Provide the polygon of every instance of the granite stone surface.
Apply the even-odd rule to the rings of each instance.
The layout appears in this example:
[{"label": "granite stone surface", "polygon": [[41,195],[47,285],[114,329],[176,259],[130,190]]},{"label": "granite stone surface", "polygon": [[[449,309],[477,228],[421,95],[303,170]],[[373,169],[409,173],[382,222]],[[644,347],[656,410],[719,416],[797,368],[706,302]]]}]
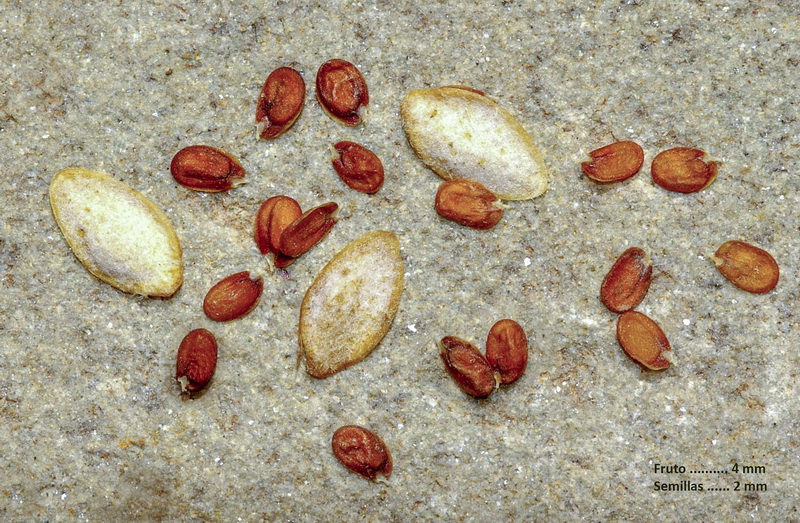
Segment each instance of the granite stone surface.
[{"label": "granite stone surface", "polygon": [[[800,218],[800,9],[792,0],[619,0],[451,2],[447,1],[185,1],[5,0],[0,15],[0,199],[0,519],[6,521],[665,521],[798,521],[800,327],[797,313]],[[514,115],[541,148],[551,175],[550,189],[538,199],[510,203],[501,222],[488,232],[468,229],[437,217],[432,201],[440,180],[410,150],[398,112],[401,99],[411,89],[455,84],[483,90]],[[186,268],[184,285],[170,300],[124,294],[89,274],[70,251],[48,207],[48,184],[56,171],[73,165],[106,172],[145,194],[169,216],[181,240]],[[355,237],[376,229],[392,230],[400,239],[407,276],[399,310],[387,337],[366,360],[325,380],[314,379],[296,364],[298,311],[304,292],[327,261]],[[654,260],[654,280],[639,310],[659,322],[672,344],[675,364],[664,372],[644,371],[617,346],[614,315],[597,299],[600,283],[618,255],[629,246],[643,247]],[[492,323],[510,317],[524,326],[531,344],[529,366],[521,380],[478,402],[461,392],[442,367],[435,340],[454,334],[482,346]],[[261,202],[277,193],[294,197],[305,209],[330,200],[340,204],[339,221],[327,238],[283,272],[274,270],[252,241],[253,218]],[[199,194],[176,184],[168,171],[173,154],[189,144],[213,144],[241,159],[249,183],[223,194]],[[293,128],[274,142],[258,141],[254,124],[255,102],[267,73],[284,64],[300,70],[307,84],[306,107]],[[315,101],[316,68],[333,57],[353,61],[366,77],[371,101],[364,125],[350,129],[332,120]],[[730,238],[747,241],[770,251],[783,270],[776,290],[764,295],[747,294],[724,280],[707,257]],[[396,465],[389,481],[374,484],[344,469],[331,453],[330,438],[338,426],[361,424],[384,438]],[[657,152],[676,146],[699,147],[719,162],[719,177],[707,190],[687,195],[668,192],[652,183],[648,165]],[[182,398],[174,376],[176,349],[187,332],[203,326],[217,335],[221,354],[213,383],[195,399]],[[221,278],[244,269],[265,275],[262,303],[248,316],[230,323],[213,323],[201,311],[204,294]],[[346,188],[330,165],[331,145],[344,139],[369,146],[385,162],[386,184],[371,197]],[[598,186],[581,173],[580,164],[593,149],[626,138],[645,148],[645,168],[625,183]]]}]

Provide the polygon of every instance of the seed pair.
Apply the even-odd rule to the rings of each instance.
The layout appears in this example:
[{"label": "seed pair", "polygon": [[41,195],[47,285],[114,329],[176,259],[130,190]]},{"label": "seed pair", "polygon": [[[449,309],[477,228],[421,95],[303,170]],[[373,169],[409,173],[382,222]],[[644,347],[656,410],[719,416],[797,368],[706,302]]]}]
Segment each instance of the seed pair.
[{"label": "seed pair", "polygon": [[[656,184],[667,190],[684,193],[697,192],[709,186],[716,178],[718,167],[716,162],[702,160],[706,153],[698,149],[677,147],[659,153],[653,160],[651,166],[651,175]],[[623,181],[637,174],[643,165],[644,155],[643,148],[633,141],[620,141],[592,151],[589,155],[593,161],[581,163],[583,172],[591,179],[599,183],[611,183]]]},{"label": "seed pair", "polygon": [[485,358],[474,345],[458,337],[446,336],[439,343],[440,355],[448,372],[465,393],[477,398],[484,398],[490,395],[498,385],[508,385],[520,378],[526,369],[528,357],[528,340],[522,327],[514,320],[503,319],[493,325],[487,337]]}]

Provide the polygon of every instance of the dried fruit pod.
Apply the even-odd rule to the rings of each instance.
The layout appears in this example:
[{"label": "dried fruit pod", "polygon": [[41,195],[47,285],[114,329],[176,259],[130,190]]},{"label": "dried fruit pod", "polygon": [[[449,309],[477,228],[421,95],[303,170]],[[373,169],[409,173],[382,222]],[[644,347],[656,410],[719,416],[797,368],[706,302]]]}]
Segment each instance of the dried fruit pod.
[{"label": "dried fruit pod", "polygon": [[496,205],[499,198],[480,183],[465,179],[453,179],[442,183],[437,192],[435,199],[435,209],[440,216],[462,225],[476,229],[483,230],[493,227],[499,222],[503,214],[503,209]]},{"label": "dried fruit pod", "polygon": [[633,309],[642,301],[649,289],[652,275],[652,261],[641,248],[631,247],[623,252],[616,261],[602,282],[600,292],[600,298],[603,304],[611,311],[617,313],[625,312]]},{"label": "dried fruit pod", "polygon": [[440,355],[449,374],[464,392],[476,398],[484,398],[490,395],[497,385],[494,370],[487,360],[474,345],[460,338],[452,336],[446,336],[439,342]]},{"label": "dried fruit pod", "polygon": [[332,159],[333,166],[339,176],[346,185],[354,190],[368,194],[374,194],[380,189],[384,180],[384,169],[381,161],[378,156],[365,147],[351,141],[342,141],[335,144],[334,148],[339,156]]},{"label": "dried fruit pod", "polygon": [[248,314],[255,308],[259,301],[263,290],[263,278],[251,279],[249,271],[242,271],[231,275],[216,283],[208,292],[204,299],[203,308],[206,315],[212,320],[223,322],[240,318]]},{"label": "dried fruit pod", "polygon": [[257,102],[256,115],[256,121],[261,127],[259,135],[261,139],[273,139],[281,135],[292,126],[302,111],[305,99],[305,83],[300,73],[289,67],[280,67],[269,74],[261,91]]},{"label": "dried fruit pod", "polygon": [[747,243],[739,241],[729,241],[722,244],[711,259],[722,275],[737,287],[748,292],[759,294],[767,293],[775,288],[779,280],[780,269],[776,261],[769,252]]},{"label": "dried fruit pod", "polygon": [[641,169],[644,159],[643,148],[633,141],[620,141],[589,152],[592,162],[585,162],[581,164],[583,172],[592,180],[599,183],[612,183],[625,180],[635,175]]},{"label": "dried fruit pod", "polygon": [[664,370],[670,366],[670,362],[665,356],[665,352],[670,351],[671,347],[666,336],[657,323],[644,314],[636,311],[628,311],[619,316],[617,324],[617,338],[620,345],[627,354],[638,363],[652,370]]},{"label": "dried fruit pod", "polygon": [[371,353],[389,331],[398,307],[403,288],[404,268],[397,237],[392,232],[376,231],[362,236],[345,247],[323,268],[304,296],[301,307],[299,327],[299,346],[304,353],[308,373],[317,378],[325,378],[363,360]]},{"label": "dried fruit pod", "polygon": [[177,355],[176,378],[181,385],[183,392],[194,393],[204,389],[212,378],[216,367],[218,350],[216,340],[212,333],[205,329],[195,329],[187,334],[180,344]]},{"label": "dried fruit pod", "polygon": [[706,153],[697,149],[677,147],[659,153],[652,161],[651,170],[652,177],[655,183],[665,189],[676,192],[687,193],[697,192],[709,186],[716,179],[718,166],[714,161],[706,162],[702,159]]},{"label": "dried fruit pod", "polygon": [[303,214],[300,205],[291,197],[281,195],[269,198],[261,205],[256,215],[254,231],[255,242],[262,254],[278,253],[278,247],[281,235],[288,226]]},{"label": "dried fruit pod", "polygon": [[336,222],[333,215],[339,207],[333,201],[308,210],[286,227],[281,234],[278,246],[278,252],[290,258],[296,258],[309,250],[327,235]]},{"label": "dried fruit pod", "polygon": [[241,184],[245,172],[238,160],[228,153],[220,149],[205,145],[193,145],[184,148],[177,152],[171,162],[170,170],[173,177],[178,183],[193,190],[207,192],[219,192],[226,191],[237,185]]},{"label": "dried fruit pod", "polygon": [[390,452],[382,439],[368,429],[354,425],[342,426],[335,431],[332,437],[331,444],[334,455],[346,468],[374,482],[379,474],[387,478],[391,475],[393,464]]},{"label": "dried fruit pod", "polygon": [[316,81],[316,90],[318,101],[325,111],[334,119],[351,126],[355,126],[362,122],[360,111],[369,104],[369,96],[366,82],[363,76],[356,66],[347,61],[339,59],[332,59],[322,65],[317,72]]},{"label": "dried fruit pod", "polygon": [[409,143],[424,163],[444,179],[464,178],[476,181],[503,200],[522,200],[534,198],[544,193],[547,187],[548,173],[541,154],[530,136],[508,112],[478,91],[460,86],[431,89],[420,89],[409,92],[401,103],[401,115]]},{"label": "dried fruit pod", "polygon": [[55,220],[72,251],[88,271],[103,281],[125,292],[158,297],[171,297],[182,284],[184,271],[181,246],[177,234],[167,218],[151,201],[127,185],[105,174],[81,168],[71,168],[57,172],[51,181],[49,191],[50,202]]},{"label": "dried fruit pod", "polygon": [[493,325],[487,337],[486,346],[486,358],[488,362],[498,375],[500,384],[506,385],[514,382],[522,376],[526,368],[528,359],[528,341],[524,330],[516,321],[509,319],[501,319]]}]

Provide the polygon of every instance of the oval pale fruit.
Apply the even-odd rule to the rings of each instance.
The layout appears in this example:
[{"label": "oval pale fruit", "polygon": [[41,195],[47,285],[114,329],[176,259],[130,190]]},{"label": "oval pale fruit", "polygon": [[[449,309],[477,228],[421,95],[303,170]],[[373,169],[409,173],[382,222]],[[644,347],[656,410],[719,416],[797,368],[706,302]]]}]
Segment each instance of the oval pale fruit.
[{"label": "oval pale fruit", "polygon": [[385,231],[375,231],[361,236],[343,249],[325,266],[305,294],[301,307],[299,327],[299,345],[304,354],[308,373],[317,378],[324,378],[361,361],[371,353],[384,337],[390,328],[398,307],[403,288],[404,268],[397,237],[393,233]]},{"label": "oval pale fruit", "polygon": [[57,172],[50,184],[50,202],[56,222],[74,254],[89,271],[103,281],[125,292],[158,297],[169,297],[175,293],[183,282],[183,263],[180,242],[174,229],[164,214],[147,198],[127,185],[105,174],[81,168],[71,168]]},{"label": "oval pale fruit", "polygon": [[542,156],[532,139],[512,115],[482,93],[473,89],[457,86],[449,86],[433,89],[417,89],[408,93],[401,103],[401,115],[410,145],[425,164],[444,179],[465,178],[479,182],[500,198],[506,200],[522,200],[535,198],[547,190],[548,173]]}]

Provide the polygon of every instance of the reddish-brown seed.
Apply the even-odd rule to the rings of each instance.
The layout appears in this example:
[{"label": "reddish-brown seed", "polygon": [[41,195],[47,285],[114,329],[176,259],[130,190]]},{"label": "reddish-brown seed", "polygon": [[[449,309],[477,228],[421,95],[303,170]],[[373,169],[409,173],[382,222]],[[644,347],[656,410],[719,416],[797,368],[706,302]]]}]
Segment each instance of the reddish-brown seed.
[{"label": "reddish-brown seed", "polygon": [[475,346],[464,340],[453,336],[443,337],[440,343],[440,355],[447,371],[464,392],[478,398],[484,398],[490,395],[496,386],[494,370],[487,360]]},{"label": "reddish-brown seed", "polygon": [[352,126],[358,125],[361,121],[360,109],[368,105],[369,99],[367,85],[361,73],[352,63],[339,59],[333,59],[320,66],[316,78],[316,91],[318,100],[325,111],[335,119]]},{"label": "reddish-brown seed", "polygon": [[599,183],[610,183],[622,181],[635,175],[642,167],[644,159],[643,148],[633,141],[620,141],[589,152],[592,162],[585,162],[581,164],[583,172],[592,180]]},{"label": "reddish-brown seed", "polygon": [[173,157],[170,168],[172,176],[179,184],[194,190],[208,192],[219,192],[226,191],[238,184],[245,175],[245,171],[237,160],[233,156],[222,150],[214,147],[203,145],[194,145],[183,148]]},{"label": "reddish-brown seed", "polygon": [[263,126],[260,132],[260,139],[273,139],[282,134],[293,125],[303,109],[305,97],[305,83],[301,75],[295,70],[289,67],[280,67],[272,72],[267,78],[258,99],[256,111],[256,122]]},{"label": "reddish-brown seed", "polygon": [[254,231],[255,242],[262,254],[276,253],[280,238],[286,227],[302,215],[301,207],[293,198],[286,196],[273,196],[265,201],[258,210],[256,217]]},{"label": "reddish-brown seed", "polygon": [[619,316],[617,326],[617,336],[619,344],[630,357],[640,364],[652,370],[664,370],[670,366],[670,361],[664,357],[664,353],[671,350],[668,340],[659,325],[646,315],[636,311],[628,311]]},{"label": "reddish-brown seed", "polygon": [[528,358],[528,341],[525,333],[521,326],[515,321],[510,319],[502,319],[495,323],[490,330],[486,342],[486,358],[491,367],[499,374],[499,383],[504,385],[512,383],[521,377],[526,369]]},{"label": "reddish-brown seed", "polygon": [[496,225],[502,217],[504,211],[496,205],[498,197],[478,182],[465,179],[453,179],[443,182],[437,192],[435,199],[435,209],[440,216],[464,226],[482,230],[488,229]]},{"label": "reddish-brown seed", "polygon": [[334,168],[344,183],[354,190],[368,194],[372,194],[378,191],[384,182],[384,169],[381,161],[378,156],[368,149],[356,143],[348,141],[340,141],[333,146],[339,155],[331,160]]},{"label": "reddish-brown seed", "polygon": [[332,201],[309,210],[287,226],[281,235],[277,251],[290,258],[296,258],[306,252],[325,237],[336,222],[332,215],[338,209],[338,205]]},{"label": "reddish-brown seed", "polygon": [[217,343],[212,333],[205,329],[195,329],[187,334],[180,344],[177,355],[176,378],[180,383],[183,391],[193,393],[202,390],[211,380],[215,371],[217,360]]},{"label": "reddish-brown seed", "polygon": [[779,280],[780,269],[776,261],[769,252],[747,243],[739,241],[729,241],[722,244],[711,259],[723,276],[736,286],[745,291],[758,294],[767,293],[775,288]]},{"label": "reddish-brown seed", "polygon": [[697,192],[709,186],[716,179],[718,166],[714,161],[706,162],[702,159],[706,153],[700,150],[690,148],[678,147],[661,152],[652,160],[651,173],[655,183],[665,189],[676,192],[687,193]]},{"label": "reddish-brown seed", "polygon": [[621,254],[603,280],[600,291],[600,301],[611,311],[617,313],[625,312],[633,309],[642,301],[648,291],[652,275],[652,262],[643,249],[631,247]]},{"label": "reddish-brown seed", "polygon": [[229,321],[243,317],[253,310],[259,302],[263,289],[263,278],[251,279],[249,272],[243,271],[226,277],[213,286],[208,292],[204,300],[203,307],[205,314],[211,319],[217,321]]},{"label": "reddish-brown seed", "polygon": [[393,466],[391,455],[387,447],[380,437],[367,429],[356,425],[349,425],[341,427],[335,431],[332,437],[331,444],[334,455],[346,468],[374,482],[379,474],[387,479],[391,474]]}]

